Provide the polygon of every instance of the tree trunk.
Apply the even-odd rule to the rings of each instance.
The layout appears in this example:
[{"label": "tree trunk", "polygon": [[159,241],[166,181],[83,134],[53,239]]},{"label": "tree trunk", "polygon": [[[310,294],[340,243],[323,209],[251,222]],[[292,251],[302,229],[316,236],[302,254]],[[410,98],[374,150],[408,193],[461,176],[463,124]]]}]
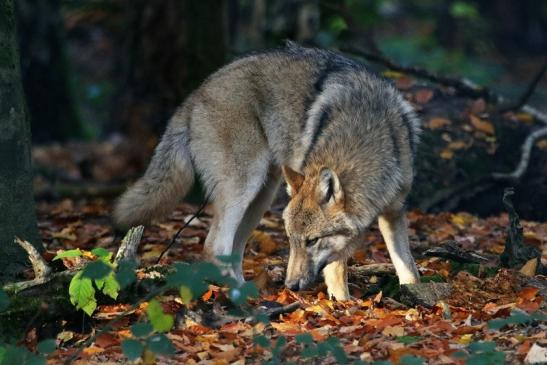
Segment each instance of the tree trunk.
[{"label": "tree trunk", "polygon": [[115,103],[114,120],[129,134],[138,140],[148,137],[151,132],[158,134],[176,108],[190,92],[194,89],[211,73],[221,66],[226,61],[227,41],[227,1],[209,0],[200,1],[180,0],[151,1],[141,0],[132,0],[127,2],[128,22],[128,32],[122,42],[124,51],[120,53],[120,60],[119,101]]},{"label": "tree trunk", "polygon": [[54,140],[59,141],[65,141],[72,138],[85,138],[86,134],[82,125],[74,97],[70,68],[66,54],[64,26],[60,11],[60,0],[18,0],[16,4],[21,58],[23,84],[28,105],[29,118],[31,122],[34,140],[42,142]]},{"label": "tree trunk", "polygon": [[40,249],[34,206],[32,187],[32,176],[30,150],[30,127],[25,114],[25,105],[21,79],[14,13],[14,0],[0,0],[0,155],[0,282],[13,278],[27,265],[26,253],[13,241],[16,236],[29,241]]}]

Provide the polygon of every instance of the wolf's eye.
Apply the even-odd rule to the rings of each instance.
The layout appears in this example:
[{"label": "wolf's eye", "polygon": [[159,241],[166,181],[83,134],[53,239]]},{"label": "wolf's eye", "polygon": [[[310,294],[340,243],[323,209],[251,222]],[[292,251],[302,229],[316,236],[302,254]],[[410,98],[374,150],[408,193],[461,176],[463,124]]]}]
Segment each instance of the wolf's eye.
[{"label": "wolf's eye", "polygon": [[306,247],[308,248],[316,244],[317,243],[319,238],[316,238],[312,239],[307,239],[306,242]]}]

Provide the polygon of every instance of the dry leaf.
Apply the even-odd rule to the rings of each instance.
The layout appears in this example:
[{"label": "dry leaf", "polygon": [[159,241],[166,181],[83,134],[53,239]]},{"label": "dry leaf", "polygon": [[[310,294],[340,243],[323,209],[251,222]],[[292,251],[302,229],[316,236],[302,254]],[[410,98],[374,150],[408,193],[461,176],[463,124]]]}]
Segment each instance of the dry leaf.
[{"label": "dry leaf", "polygon": [[470,113],[473,114],[478,115],[482,113],[486,110],[486,103],[484,99],[480,98],[473,102],[470,108]]},{"label": "dry leaf", "polygon": [[468,148],[468,147],[467,143],[461,140],[457,140],[457,141],[450,142],[447,148],[453,150],[458,150]]},{"label": "dry leaf", "polygon": [[440,157],[443,159],[449,160],[453,158],[454,156],[454,154],[453,150],[447,149],[443,149],[440,154]]},{"label": "dry leaf", "polygon": [[405,75],[405,76],[400,77],[396,80],[395,84],[398,89],[401,90],[407,90],[411,88],[411,87],[415,85],[416,81],[415,79]]},{"label": "dry leaf", "polygon": [[451,125],[451,121],[449,119],[437,117],[438,118],[433,118],[428,121],[427,126],[429,129],[435,130],[446,126]]},{"label": "dry leaf", "polygon": [[530,349],[524,361],[529,364],[545,364],[547,361],[547,348],[539,346],[537,343],[534,343]]},{"label": "dry leaf", "polygon": [[386,326],[382,332],[382,335],[387,336],[397,337],[404,336],[405,332],[404,328],[401,326]]},{"label": "dry leaf", "polygon": [[433,97],[434,94],[432,90],[428,89],[421,89],[416,92],[414,96],[417,103],[420,104],[425,104],[429,102]]},{"label": "dry leaf", "polygon": [[257,242],[259,251],[263,253],[268,255],[274,253],[277,249],[277,244],[273,240],[267,233],[256,230],[251,234],[251,240]]},{"label": "dry leaf", "polygon": [[537,258],[533,258],[533,259],[528,260],[522,267],[519,271],[520,271],[520,273],[526,276],[531,277],[535,275],[538,263],[538,259]]},{"label": "dry leaf", "polygon": [[472,114],[470,116],[470,122],[473,127],[477,130],[485,133],[490,135],[494,135],[495,134],[495,130],[493,125],[491,122],[483,120],[476,116]]}]

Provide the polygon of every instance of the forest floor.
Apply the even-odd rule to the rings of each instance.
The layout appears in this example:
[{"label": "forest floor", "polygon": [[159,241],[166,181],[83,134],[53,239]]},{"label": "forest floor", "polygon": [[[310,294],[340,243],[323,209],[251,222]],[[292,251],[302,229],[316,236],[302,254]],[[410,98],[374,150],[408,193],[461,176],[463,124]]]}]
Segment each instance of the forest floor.
[{"label": "forest floor", "polygon": [[[449,296],[432,307],[418,306],[408,307],[400,302],[396,276],[379,274],[357,280],[350,272],[351,290],[354,300],[343,302],[329,300],[324,285],[319,284],[307,292],[292,292],[283,287],[288,248],[280,211],[266,213],[247,245],[244,262],[245,278],[255,281],[261,296],[251,301],[252,307],[264,302],[284,305],[299,301],[300,308],[273,318],[269,324],[253,324],[240,320],[226,320],[216,327],[207,325],[187,314],[198,308],[199,303],[193,303],[186,309],[178,293],[168,293],[159,298],[165,312],[176,315],[176,325],[166,334],[176,348],[175,355],[166,357],[145,353],[144,363],[232,364],[257,363],[280,358],[283,362],[314,363],[339,363],[339,354],[304,360],[302,349],[307,346],[309,355],[322,356],[321,352],[305,344],[301,334],[308,334],[318,344],[337,338],[350,361],[361,360],[365,362],[388,360],[395,364],[421,364],[424,359],[428,364],[501,363],[516,363],[544,359],[547,342],[547,326],[544,322],[525,315],[545,311],[546,278],[534,274],[525,268],[520,271],[499,268],[499,255],[503,252],[509,221],[507,214],[481,219],[466,213],[425,214],[418,211],[408,212],[411,245],[423,277],[450,283],[452,290]],[[39,228],[47,248],[46,259],[50,261],[59,250],[75,249],[88,250],[100,247],[115,252],[119,244],[110,225],[110,204],[103,199],[77,200],[66,200],[38,203]],[[99,305],[91,318],[83,315],[78,323],[66,321],[57,337],[58,349],[49,357],[48,364],[58,364],[70,357],[81,343],[109,320],[130,307],[129,303],[107,301]],[[120,342],[130,337],[130,326],[145,317],[146,302],[120,321],[113,330],[100,334],[81,354],[75,364],[95,364],[126,363]],[[198,209],[183,203],[168,219],[145,228],[138,255],[143,269],[152,266],[186,220]],[[177,261],[193,262],[199,258],[211,218],[206,208],[204,214],[181,233],[177,242],[159,263],[167,265]],[[376,225],[365,238],[363,249],[356,252],[350,263],[354,267],[375,263],[390,263],[386,247]],[[484,256],[487,260],[482,264],[464,264],[444,258],[425,256],[425,250],[442,245],[453,240],[461,250]],[[547,258],[547,223],[522,221],[525,243],[543,249],[542,262]],[[217,309],[225,305],[221,288],[212,285],[199,302]],[[33,328],[26,335],[26,345],[32,349],[40,338],[39,329]],[[255,339],[258,334],[272,342],[272,347]],[[509,318],[505,323],[491,320]]]}]

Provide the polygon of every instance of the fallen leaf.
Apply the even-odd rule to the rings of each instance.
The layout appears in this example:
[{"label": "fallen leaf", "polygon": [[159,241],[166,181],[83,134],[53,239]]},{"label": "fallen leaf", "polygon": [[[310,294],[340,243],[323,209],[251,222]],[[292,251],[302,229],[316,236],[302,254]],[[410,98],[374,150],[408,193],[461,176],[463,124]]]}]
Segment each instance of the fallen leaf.
[{"label": "fallen leaf", "polygon": [[537,268],[538,262],[538,258],[532,258],[525,263],[519,271],[520,271],[520,273],[526,276],[531,277],[535,275]]},{"label": "fallen leaf", "polygon": [[472,114],[468,117],[470,117],[470,122],[473,127],[477,130],[490,135],[494,135],[495,131],[494,127],[492,123],[488,121],[480,119],[480,118]]},{"label": "fallen leaf", "polygon": [[[525,300],[530,300],[528,301],[535,299],[536,296],[539,291],[539,289],[534,287],[525,287],[517,294],[519,298],[521,298]],[[535,259],[534,259],[534,260],[538,261]]]},{"label": "fallen leaf", "polygon": [[270,236],[266,233],[261,231],[255,230],[252,234],[250,239],[258,244],[259,251],[265,254],[269,255],[273,253],[277,250],[277,245]]},{"label": "fallen leaf", "polygon": [[400,90],[407,90],[414,86],[417,80],[413,78],[405,75],[404,76],[397,78],[396,82],[395,83],[396,87]]},{"label": "fallen leaf", "polygon": [[433,97],[434,93],[431,89],[421,89],[416,92],[414,96],[417,103],[420,104],[425,104],[429,102]]},{"label": "fallen leaf", "polygon": [[528,352],[524,361],[529,364],[538,364],[542,363],[543,364],[547,362],[547,348],[539,346],[537,343],[534,343]]},{"label": "fallen leaf", "polygon": [[429,120],[426,126],[430,129],[435,130],[446,126],[451,125],[451,121],[449,119],[437,117],[438,118],[433,118]]},{"label": "fallen leaf", "polygon": [[404,336],[405,332],[404,327],[400,326],[386,326],[382,332],[382,335],[387,336],[397,337]]},{"label": "fallen leaf", "polygon": [[443,159],[449,160],[453,158],[454,156],[454,154],[453,150],[447,149],[443,149],[440,154],[440,157]]},{"label": "fallen leaf", "polygon": [[483,98],[479,98],[472,103],[470,109],[470,113],[473,114],[477,115],[483,113],[486,109],[486,103],[484,99]]}]

